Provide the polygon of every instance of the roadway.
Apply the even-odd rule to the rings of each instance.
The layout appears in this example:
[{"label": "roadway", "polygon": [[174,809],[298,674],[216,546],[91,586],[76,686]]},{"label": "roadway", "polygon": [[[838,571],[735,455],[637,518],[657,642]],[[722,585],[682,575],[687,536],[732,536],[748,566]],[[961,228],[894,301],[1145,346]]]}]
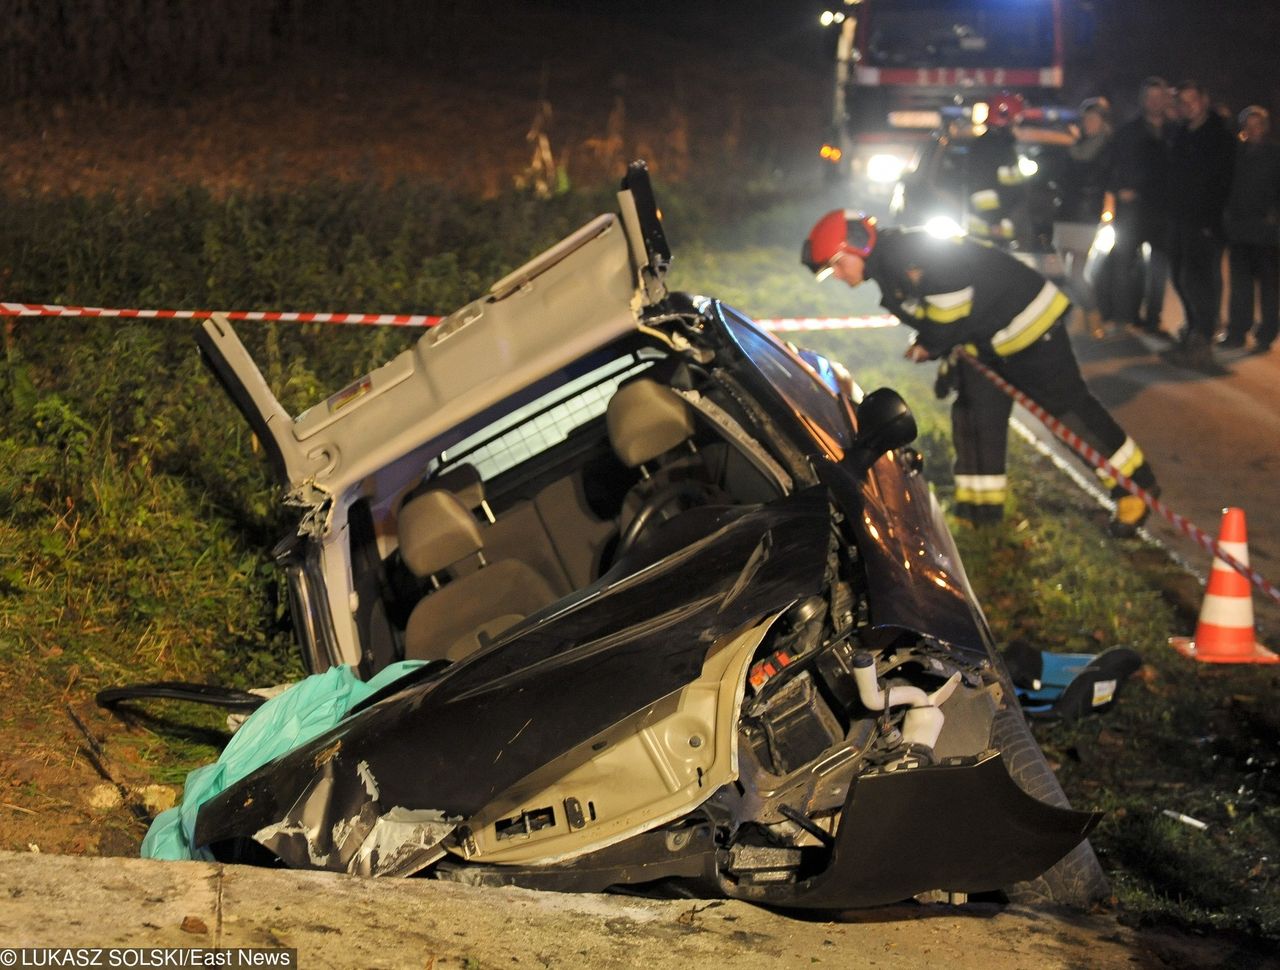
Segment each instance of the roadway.
[{"label": "roadway", "polygon": [[[1247,515],[1250,563],[1273,584],[1280,584],[1280,502],[1276,487],[1280,474],[1280,351],[1254,356],[1238,351],[1217,353],[1228,374],[1212,377],[1168,363],[1157,352],[1168,344],[1119,328],[1100,341],[1077,333],[1073,341],[1089,386],[1149,456],[1162,486],[1162,502],[1216,536],[1224,506],[1239,506]],[[1147,530],[1198,569],[1207,572],[1211,559],[1169,524],[1152,515]],[[1280,605],[1255,591],[1254,608],[1268,647],[1280,647]]]}]

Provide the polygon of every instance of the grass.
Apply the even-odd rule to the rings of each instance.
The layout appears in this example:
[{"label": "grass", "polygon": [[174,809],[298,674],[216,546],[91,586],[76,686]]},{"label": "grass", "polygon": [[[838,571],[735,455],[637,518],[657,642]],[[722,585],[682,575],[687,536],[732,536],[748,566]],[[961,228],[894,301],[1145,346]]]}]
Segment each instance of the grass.
[{"label": "grass", "polygon": [[[84,703],[100,687],[151,679],[194,679],[248,687],[299,674],[270,547],[289,527],[240,418],[194,358],[191,325],[24,320],[7,330],[0,382],[0,681],[7,731],[36,736],[63,728],[63,702]],[[1039,724],[1035,730],[1075,803],[1106,811],[1094,840],[1129,919],[1280,937],[1280,813],[1277,785],[1276,675],[1265,668],[1197,668],[1168,649],[1164,639],[1189,621],[1167,592],[1186,578],[1135,542],[1117,543],[1105,537],[1105,516],[1038,455],[1015,440],[1011,449],[1012,495],[1002,527],[955,530],[970,575],[1000,641],[1022,638],[1051,651],[1088,652],[1128,643],[1146,660],[1111,712],[1073,724]],[[543,203],[517,196],[481,203],[433,187],[404,184],[381,190],[321,187],[280,196],[212,197],[183,188],[144,203],[121,199],[8,198],[0,243],[0,282],[12,300],[266,308],[448,311],[606,204],[605,197],[574,195]],[[757,200],[688,191],[664,194],[675,257],[672,286],[719,296],[755,315],[860,314],[874,311],[874,293],[816,286],[799,265],[795,242],[824,200],[779,198],[774,188]],[[411,336],[387,330],[268,326],[243,331],[275,392],[294,414],[403,346]],[[903,331],[805,334],[804,343],[848,364],[864,387],[896,386],[916,409],[926,470],[945,505],[952,492],[948,407],[932,395],[933,368],[902,362]],[[150,720],[112,739],[112,750],[152,781],[174,782],[217,752],[222,715],[185,705],[157,705]],[[1202,832],[1160,814],[1166,808],[1207,822]]]}]

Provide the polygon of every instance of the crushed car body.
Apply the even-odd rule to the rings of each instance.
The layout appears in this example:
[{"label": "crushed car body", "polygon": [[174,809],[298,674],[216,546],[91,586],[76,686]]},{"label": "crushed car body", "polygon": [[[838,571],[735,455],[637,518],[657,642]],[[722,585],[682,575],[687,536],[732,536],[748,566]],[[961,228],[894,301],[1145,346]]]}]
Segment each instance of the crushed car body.
[{"label": "crushed car body", "polygon": [[602,216],[494,286],[391,361],[295,419],[282,410],[226,320],[214,317],[201,334],[201,350],[262,441],[288,501],[303,509],[298,533],[279,546],[301,650],[311,671],[349,663],[366,679],[404,660],[421,661],[322,733],[221,791],[200,807],[192,845],[225,860],[573,891],[675,891],[821,909],[873,905],[931,891],[984,892],[1035,878],[1081,844],[1098,817],[1070,809],[1040,756],[1035,785],[1025,777],[1026,725],[915,451],[911,413],[892,390],[864,394],[840,367],[784,344],[720,301],[666,292],[668,249],[642,163],[630,167],[615,213]]}]

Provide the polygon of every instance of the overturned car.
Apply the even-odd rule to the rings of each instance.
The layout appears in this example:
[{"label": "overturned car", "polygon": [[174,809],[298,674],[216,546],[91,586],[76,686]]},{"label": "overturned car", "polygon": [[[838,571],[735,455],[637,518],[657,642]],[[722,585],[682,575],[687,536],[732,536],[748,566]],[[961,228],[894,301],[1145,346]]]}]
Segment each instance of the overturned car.
[{"label": "overturned car", "polygon": [[302,652],[313,672],[350,664],[365,680],[408,660],[403,672],[324,732],[234,783],[201,805],[191,842],[219,859],[570,891],[631,890],[733,897],[787,906],[832,908],[880,904],[934,891],[966,893],[1028,886],[1064,901],[1082,902],[1106,884],[1085,839],[1097,816],[1071,810],[1026,727],[916,453],[911,412],[892,390],[864,394],[838,365],[789,347],[722,302],[666,292],[669,252],[642,163],[624,180],[617,213],[602,215],[424,334],[414,347],[295,419],[281,409],[226,320],[215,316],[201,334],[201,351],[255,429],[302,524],[279,548]]}]

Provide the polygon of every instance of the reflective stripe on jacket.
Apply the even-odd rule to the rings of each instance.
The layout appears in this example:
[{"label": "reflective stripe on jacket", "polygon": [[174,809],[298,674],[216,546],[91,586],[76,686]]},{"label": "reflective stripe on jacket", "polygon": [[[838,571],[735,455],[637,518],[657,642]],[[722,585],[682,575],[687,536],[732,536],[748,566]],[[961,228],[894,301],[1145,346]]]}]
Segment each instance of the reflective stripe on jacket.
[{"label": "reflective stripe on jacket", "polygon": [[880,286],[883,306],[918,333],[918,342],[937,357],[956,346],[973,343],[982,352],[1006,357],[1024,349],[1046,334],[1069,307],[1069,300],[1053,283],[1006,252],[968,238],[938,238],[920,229],[883,229],[866,264],[866,275]]}]

